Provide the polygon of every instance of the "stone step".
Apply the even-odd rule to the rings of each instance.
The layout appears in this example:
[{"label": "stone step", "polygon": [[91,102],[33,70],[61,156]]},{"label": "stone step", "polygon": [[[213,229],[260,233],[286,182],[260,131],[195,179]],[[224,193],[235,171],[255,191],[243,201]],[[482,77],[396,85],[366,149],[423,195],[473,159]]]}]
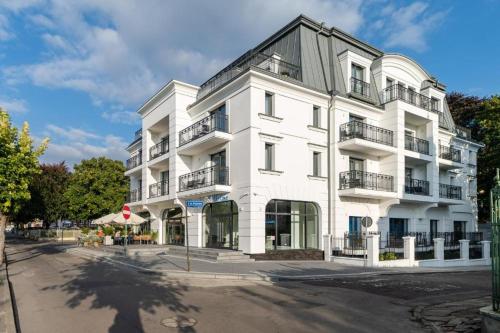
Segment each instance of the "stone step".
[{"label": "stone step", "polygon": [[[253,262],[254,260],[248,255],[243,254],[243,252],[239,251],[221,250],[217,249],[197,248],[190,248],[190,256],[193,258],[208,260],[221,263],[226,262]],[[184,247],[169,247],[165,254],[185,256],[187,249]]]}]

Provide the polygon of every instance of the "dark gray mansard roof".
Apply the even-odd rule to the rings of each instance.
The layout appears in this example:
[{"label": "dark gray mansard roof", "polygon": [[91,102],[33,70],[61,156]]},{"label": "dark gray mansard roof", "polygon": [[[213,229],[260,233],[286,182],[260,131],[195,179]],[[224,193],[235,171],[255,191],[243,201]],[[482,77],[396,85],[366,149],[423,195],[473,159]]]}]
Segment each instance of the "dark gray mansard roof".
[{"label": "dark gray mansard roof", "polygon": [[[348,93],[340,64],[339,55],[345,52],[350,51],[373,61],[383,56],[384,52],[334,27],[328,27],[303,15],[300,15],[277,32],[238,58],[201,85],[197,100],[192,106],[197,104],[209,95],[218,90],[250,68],[263,71],[256,66],[261,60],[260,56],[264,55],[269,56],[276,54],[280,55],[280,60],[298,68],[300,73],[300,80],[290,80],[295,83],[321,92],[328,93],[332,92],[341,96],[349,96],[381,108],[380,93],[374,83],[370,85],[370,98],[361,98]],[[448,129],[454,131],[454,122],[445,100],[443,110]],[[444,91],[445,86],[429,75],[432,79],[423,83],[422,88],[432,85],[437,88]],[[374,82],[372,73],[370,73],[372,82]],[[287,80],[291,78],[279,77]]]}]

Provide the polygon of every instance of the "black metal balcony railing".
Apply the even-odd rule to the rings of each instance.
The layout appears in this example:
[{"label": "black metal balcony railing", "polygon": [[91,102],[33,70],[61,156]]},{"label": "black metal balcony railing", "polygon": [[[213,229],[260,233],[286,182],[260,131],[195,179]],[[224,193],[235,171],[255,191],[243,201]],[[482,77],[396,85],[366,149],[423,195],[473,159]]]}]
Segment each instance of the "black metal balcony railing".
[{"label": "black metal balcony railing", "polygon": [[344,189],[359,188],[380,191],[394,191],[394,185],[393,176],[374,173],[355,170],[340,172],[340,190]]},{"label": "black metal balcony railing", "polygon": [[405,102],[416,106],[431,112],[440,113],[438,101],[435,101],[430,98],[405,87],[401,85],[396,84],[391,86],[384,89],[382,93],[383,103],[387,103],[391,101],[399,99]]},{"label": "black metal balcony railing", "polygon": [[140,188],[136,189],[134,189],[129,192],[127,196],[127,202],[134,202],[141,201],[142,199],[142,189]]},{"label": "black metal balcony railing", "polygon": [[168,180],[164,180],[150,185],[149,188],[149,198],[154,198],[162,196],[169,194],[169,191]]},{"label": "black metal balcony railing", "polygon": [[440,182],[439,187],[439,194],[440,198],[445,198],[449,199],[462,200],[462,188],[459,186],[450,185],[446,184],[441,184]]},{"label": "black metal balcony railing", "polygon": [[347,123],[340,125],[340,141],[344,141],[355,138],[358,138],[390,146],[393,146],[393,131],[371,125],[365,123],[357,120],[354,120]]},{"label": "black metal balcony railing", "polygon": [[409,194],[422,195],[429,195],[429,181],[421,180],[410,178],[406,178],[405,181],[405,193]]},{"label": "black metal balcony railing", "polygon": [[179,176],[179,192],[215,185],[229,185],[229,168],[225,167],[215,166],[210,167],[206,168],[187,174]]},{"label": "black metal balcony railing", "polygon": [[281,77],[289,78],[301,81],[301,67],[262,53],[253,54],[249,53],[248,55],[243,57],[238,61],[230,65],[201,85],[198,95],[198,99],[199,99],[209,94],[230,80],[241,74],[249,68],[253,66],[280,76]]},{"label": "black metal balcony railing", "polygon": [[158,143],[151,147],[149,151],[150,155],[150,160],[152,160],[156,158],[169,152],[169,139],[168,137],[163,139]]},{"label": "black metal balcony railing", "polygon": [[222,114],[218,113],[214,113],[198,121],[192,125],[186,128],[179,132],[179,147],[193,141],[210,133],[216,131],[224,132],[228,132],[227,119],[227,115]]},{"label": "black metal balcony railing", "polygon": [[405,149],[413,151],[424,154],[429,155],[429,141],[415,137],[409,135],[405,135]]},{"label": "black metal balcony railing", "polygon": [[448,160],[455,162],[461,163],[461,150],[455,148],[442,145],[439,145],[439,157]]},{"label": "black metal balcony railing", "polygon": [[142,150],[139,150],[137,154],[130,158],[126,160],[126,169],[129,170],[134,168],[142,164]]},{"label": "black metal balcony railing", "polygon": [[351,93],[355,93],[369,98],[370,96],[370,84],[366,82],[353,77],[351,77],[351,83],[350,81],[351,87]]}]

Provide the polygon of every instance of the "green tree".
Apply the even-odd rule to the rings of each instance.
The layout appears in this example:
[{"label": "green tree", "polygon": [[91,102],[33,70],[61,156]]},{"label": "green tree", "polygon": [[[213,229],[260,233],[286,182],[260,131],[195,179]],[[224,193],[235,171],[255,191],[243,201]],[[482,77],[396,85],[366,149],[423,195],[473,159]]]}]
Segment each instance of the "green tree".
[{"label": "green tree", "polygon": [[31,197],[29,201],[25,202],[16,217],[16,222],[24,223],[32,220],[38,218],[44,221],[44,225],[48,227],[52,223],[68,217],[67,210],[67,202],[64,194],[67,189],[70,176],[70,172],[64,162],[52,164],[42,164],[40,167],[40,174],[34,178],[29,187]]},{"label": "green tree", "polygon": [[0,264],[3,263],[5,243],[5,227],[10,219],[20,208],[22,203],[30,199],[29,185],[35,175],[40,172],[38,165],[38,157],[45,151],[48,141],[44,140],[40,147],[34,148],[32,139],[29,133],[29,126],[25,122],[20,132],[11,123],[10,118],[8,113],[0,109]]},{"label": "green tree", "polygon": [[68,188],[65,193],[71,218],[77,221],[89,221],[107,214],[118,211],[124,203],[129,187],[128,179],[124,176],[125,168],[121,161],[113,160],[103,157],[88,159],[83,161],[79,164],[75,165],[74,172],[70,178]]},{"label": "green tree", "polygon": [[477,159],[478,166],[477,171],[478,196],[479,216],[479,221],[487,221],[489,218],[489,194],[492,184],[491,180],[495,173],[495,169],[500,166],[500,96],[496,95],[488,98],[481,98],[474,96],[468,96],[460,93],[452,92],[447,97],[448,104],[456,124],[470,128],[472,131],[472,137],[476,140],[484,143],[485,147],[480,150]]}]

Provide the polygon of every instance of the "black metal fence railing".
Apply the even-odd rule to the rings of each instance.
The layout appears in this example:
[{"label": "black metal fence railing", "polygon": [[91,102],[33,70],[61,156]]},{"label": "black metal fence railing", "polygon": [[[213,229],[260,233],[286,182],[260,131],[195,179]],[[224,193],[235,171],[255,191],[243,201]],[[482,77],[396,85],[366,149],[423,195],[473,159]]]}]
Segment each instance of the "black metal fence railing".
[{"label": "black metal fence railing", "polygon": [[360,234],[351,234],[347,233],[342,237],[338,237],[332,238],[332,256],[357,257],[362,257],[366,254],[367,244],[367,238]]},{"label": "black metal fence railing", "polygon": [[136,189],[134,189],[130,191],[127,195],[126,202],[130,202],[128,203],[140,201],[142,200],[142,189],[140,188]]},{"label": "black metal fence railing", "polygon": [[340,142],[355,138],[358,138],[390,146],[393,146],[393,131],[382,128],[364,123],[364,122],[354,120],[347,123],[340,125]]},{"label": "black metal fence railing", "polygon": [[405,135],[405,149],[428,155],[429,155],[429,141],[415,137],[409,135]]},{"label": "black metal fence railing", "polygon": [[228,132],[227,115],[218,113],[216,112],[196,122],[192,125],[184,129],[179,132],[179,147],[193,141],[210,133],[216,131],[224,132]]},{"label": "black metal fence railing", "polygon": [[439,145],[439,157],[448,160],[456,162],[461,163],[461,150],[455,148],[442,145]]},{"label": "black metal fence railing", "polygon": [[347,171],[339,173],[340,183],[339,190],[346,189],[359,188],[380,191],[387,191],[391,192],[394,191],[394,183],[393,176],[362,171],[354,170]]},{"label": "black metal fence railing", "polygon": [[440,198],[462,200],[462,188],[459,186],[450,185],[446,184],[441,184],[440,182],[439,187],[439,194]]},{"label": "black metal fence railing", "polygon": [[398,99],[426,110],[431,111],[436,113],[440,113],[439,106],[439,102],[431,100],[432,99],[405,87],[401,85],[395,84],[383,90],[382,94],[383,102],[386,103]]},{"label": "black metal fence railing", "polygon": [[250,54],[239,61],[232,64],[220,72],[201,85],[198,95],[198,99],[199,99],[209,94],[230,80],[236,77],[252,66],[254,66],[261,69],[275,74],[280,77],[289,78],[301,81],[301,67],[291,63],[286,62],[271,55],[267,55],[262,53],[257,53],[255,54]]},{"label": "black metal fence railing", "polygon": [[168,137],[163,139],[158,143],[151,147],[149,151],[150,155],[150,160],[152,160],[156,158],[169,152],[169,139]]},{"label": "black metal fence railing", "polygon": [[206,168],[187,174],[179,176],[179,192],[215,185],[229,185],[229,168],[225,167],[215,166],[210,167]]},{"label": "black metal fence railing", "polygon": [[126,169],[129,170],[134,168],[142,164],[142,150],[139,150],[137,154],[130,158],[126,160]]},{"label": "black metal fence railing", "polygon": [[370,96],[370,84],[366,82],[353,77],[352,76],[350,81],[351,87],[351,93],[355,93],[369,98]]},{"label": "black metal fence railing", "polygon": [[429,181],[410,178],[406,178],[405,181],[405,193],[409,194],[422,195],[429,195]]},{"label": "black metal fence railing", "polygon": [[169,191],[168,180],[164,180],[150,185],[149,188],[149,198],[154,198],[166,195],[170,194],[169,193]]}]

